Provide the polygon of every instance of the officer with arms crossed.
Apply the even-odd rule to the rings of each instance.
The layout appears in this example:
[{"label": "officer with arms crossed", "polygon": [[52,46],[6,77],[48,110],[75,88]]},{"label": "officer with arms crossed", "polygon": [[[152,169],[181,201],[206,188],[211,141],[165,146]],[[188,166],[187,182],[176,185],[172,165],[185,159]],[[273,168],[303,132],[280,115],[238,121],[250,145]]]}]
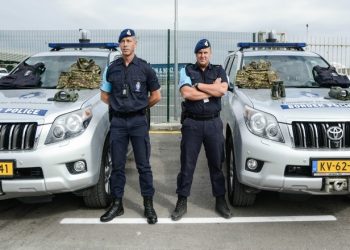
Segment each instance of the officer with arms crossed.
[{"label": "officer with arms crossed", "polygon": [[219,65],[214,65],[209,62],[212,54],[210,42],[206,39],[202,39],[197,43],[194,51],[196,55],[197,63],[188,65],[180,71],[180,77],[179,86],[182,97],[184,98],[182,114],[183,122],[182,127],[181,156],[181,169],[177,179],[177,190],[178,198],[175,209],[171,215],[172,220],[179,220],[187,211],[187,197],[189,196],[195,168],[199,152],[203,142],[208,163],[213,194],[216,198],[216,210],[219,215],[225,218],[230,218],[231,214],[225,199],[225,179],[222,170],[222,166],[224,151],[223,124],[219,116],[221,108],[221,98],[226,92],[228,88],[228,82],[226,74],[223,68]]},{"label": "officer with arms crossed", "polygon": [[104,73],[101,88],[101,97],[102,101],[109,105],[112,113],[110,132],[110,143],[112,158],[112,170],[110,178],[110,186],[113,199],[111,206],[107,212],[101,216],[100,220],[104,223],[124,213],[122,201],[124,193],[125,181],[125,167],[129,138],[131,141],[135,158],[136,165],[139,175],[139,182],[144,203],[144,214],[149,224],[155,224],[157,221],[157,216],[153,206],[153,198],[154,192],[152,170],[149,162],[150,154],[150,141],[148,129],[148,124],[146,116],[146,108],[154,105],[161,100],[160,87],[156,74],[147,62],[139,58],[135,55],[135,51],[137,44],[135,33],[132,29],[125,29],[120,33],[119,40],[122,56],[108,66]]}]

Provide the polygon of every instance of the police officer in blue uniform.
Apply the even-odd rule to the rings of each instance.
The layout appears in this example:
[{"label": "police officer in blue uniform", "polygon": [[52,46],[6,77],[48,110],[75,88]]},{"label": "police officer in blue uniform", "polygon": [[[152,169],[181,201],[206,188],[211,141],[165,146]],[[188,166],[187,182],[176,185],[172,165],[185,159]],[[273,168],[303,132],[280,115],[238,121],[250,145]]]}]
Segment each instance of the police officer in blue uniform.
[{"label": "police officer in blue uniform", "polygon": [[110,141],[110,145],[112,157],[112,170],[110,178],[110,185],[113,201],[107,212],[100,217],[101,222],[107,222],[118,216],[122,215],[124,211],[122,200],[124,194],[125,178],[125,166],[129,139],[133,148],[136,165],[139,175],[140,188],[144,203],[144,214],[149,224],[155,224],[157,221],[157,216],[153,206],[153,198],[154,192],[152,171],[149,160],[150,156],[150,141],[148,129],[148,124],[146,116],[146,108],[151,107],[161,100],[160,87],[156,74],[149,64],[135,55],[135,51],[137,44],[134,30],[130,29],[125,29],[120,34],[118,42],[122,53],[122,57],[116,60],[108,66],[104,73],[101,88],[101,98],[110,108],[111,114]]},{"label": "police officer in blue uniform", "polygon": [[187,211],[187,198],[190,194],[190,191],[197,160],[202,143],[204,146],[209,169],[213,195],[216,197],[216,212],[221,216],[225,218],[231,218],[231,213],[225,199],[225,179],[222,170],[222,165],[224,154],[224,149],[223,126],[219,115],[221,108],[221,98],[226,92],[228,88],[228,82],[226,74],[223,68],[219,65],[214,65],[209,62],[212,53],[210,42],[206,39],[201,39],[196,45],[194,50],[196,57],[196,63],[188,65],[180,71],[179,86],[182,97],[186,100],[182,103],[182,126],[181,130],[182,134],[181,147],[181,169],[177,179],[177,191],[178,198],[175,209],[171,215],[172,220],[179,220]]}]

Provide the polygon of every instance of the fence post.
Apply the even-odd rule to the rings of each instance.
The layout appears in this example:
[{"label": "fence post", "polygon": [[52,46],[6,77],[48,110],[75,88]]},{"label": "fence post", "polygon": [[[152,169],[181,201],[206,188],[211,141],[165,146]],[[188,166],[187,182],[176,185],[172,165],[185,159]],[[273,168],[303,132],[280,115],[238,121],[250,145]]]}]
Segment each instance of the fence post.
[{"label": "fence post", "polygon": [[168,29],[167,36],[167,121],[169,124],[170,118],[170,29]]}]

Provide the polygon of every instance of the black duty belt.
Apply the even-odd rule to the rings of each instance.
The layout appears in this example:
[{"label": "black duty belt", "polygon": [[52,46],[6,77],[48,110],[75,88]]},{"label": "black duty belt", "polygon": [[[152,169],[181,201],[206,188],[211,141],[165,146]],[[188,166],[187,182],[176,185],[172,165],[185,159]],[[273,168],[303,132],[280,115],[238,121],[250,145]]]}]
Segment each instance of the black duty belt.
[{"label": "black duty belt", "polygon": [[203,121],[205,120],[209,120],[219,117],[219,113],[213,114],[199,114],[185,113],[185,118],[189,118],[195,120]]},{"label": "black duty belt", "polygon": [[146,114],[146,110],[144,109],[141,110],[129,112],[122,112],[112,111],[113,116],[122,118],[126,118],[131,117],[144,115]]}]

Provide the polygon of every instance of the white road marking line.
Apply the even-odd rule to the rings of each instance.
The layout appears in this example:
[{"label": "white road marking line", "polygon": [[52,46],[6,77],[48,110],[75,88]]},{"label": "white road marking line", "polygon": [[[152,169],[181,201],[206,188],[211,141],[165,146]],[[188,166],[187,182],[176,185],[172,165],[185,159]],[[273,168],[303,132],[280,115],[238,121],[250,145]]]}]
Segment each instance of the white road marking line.
[{"label": "white road marking line", "polygon": [[[282,216],[260,217],[234,217],[230,219],[226,219],[218,217],[204,218],[183,218],[178,221],[172,221],[171,218],[158,218],[158,224],[194,224],[233,223],[261,223],[284,222],[310,222],[331,221],[335,221],[338,219],[332,215],[318,215],[316,216]],[[60,221],[60,224],[147,224],[146,218],[116,218],[111,221],[106,223],[100,222],[99,218],[65,218]]]}]

